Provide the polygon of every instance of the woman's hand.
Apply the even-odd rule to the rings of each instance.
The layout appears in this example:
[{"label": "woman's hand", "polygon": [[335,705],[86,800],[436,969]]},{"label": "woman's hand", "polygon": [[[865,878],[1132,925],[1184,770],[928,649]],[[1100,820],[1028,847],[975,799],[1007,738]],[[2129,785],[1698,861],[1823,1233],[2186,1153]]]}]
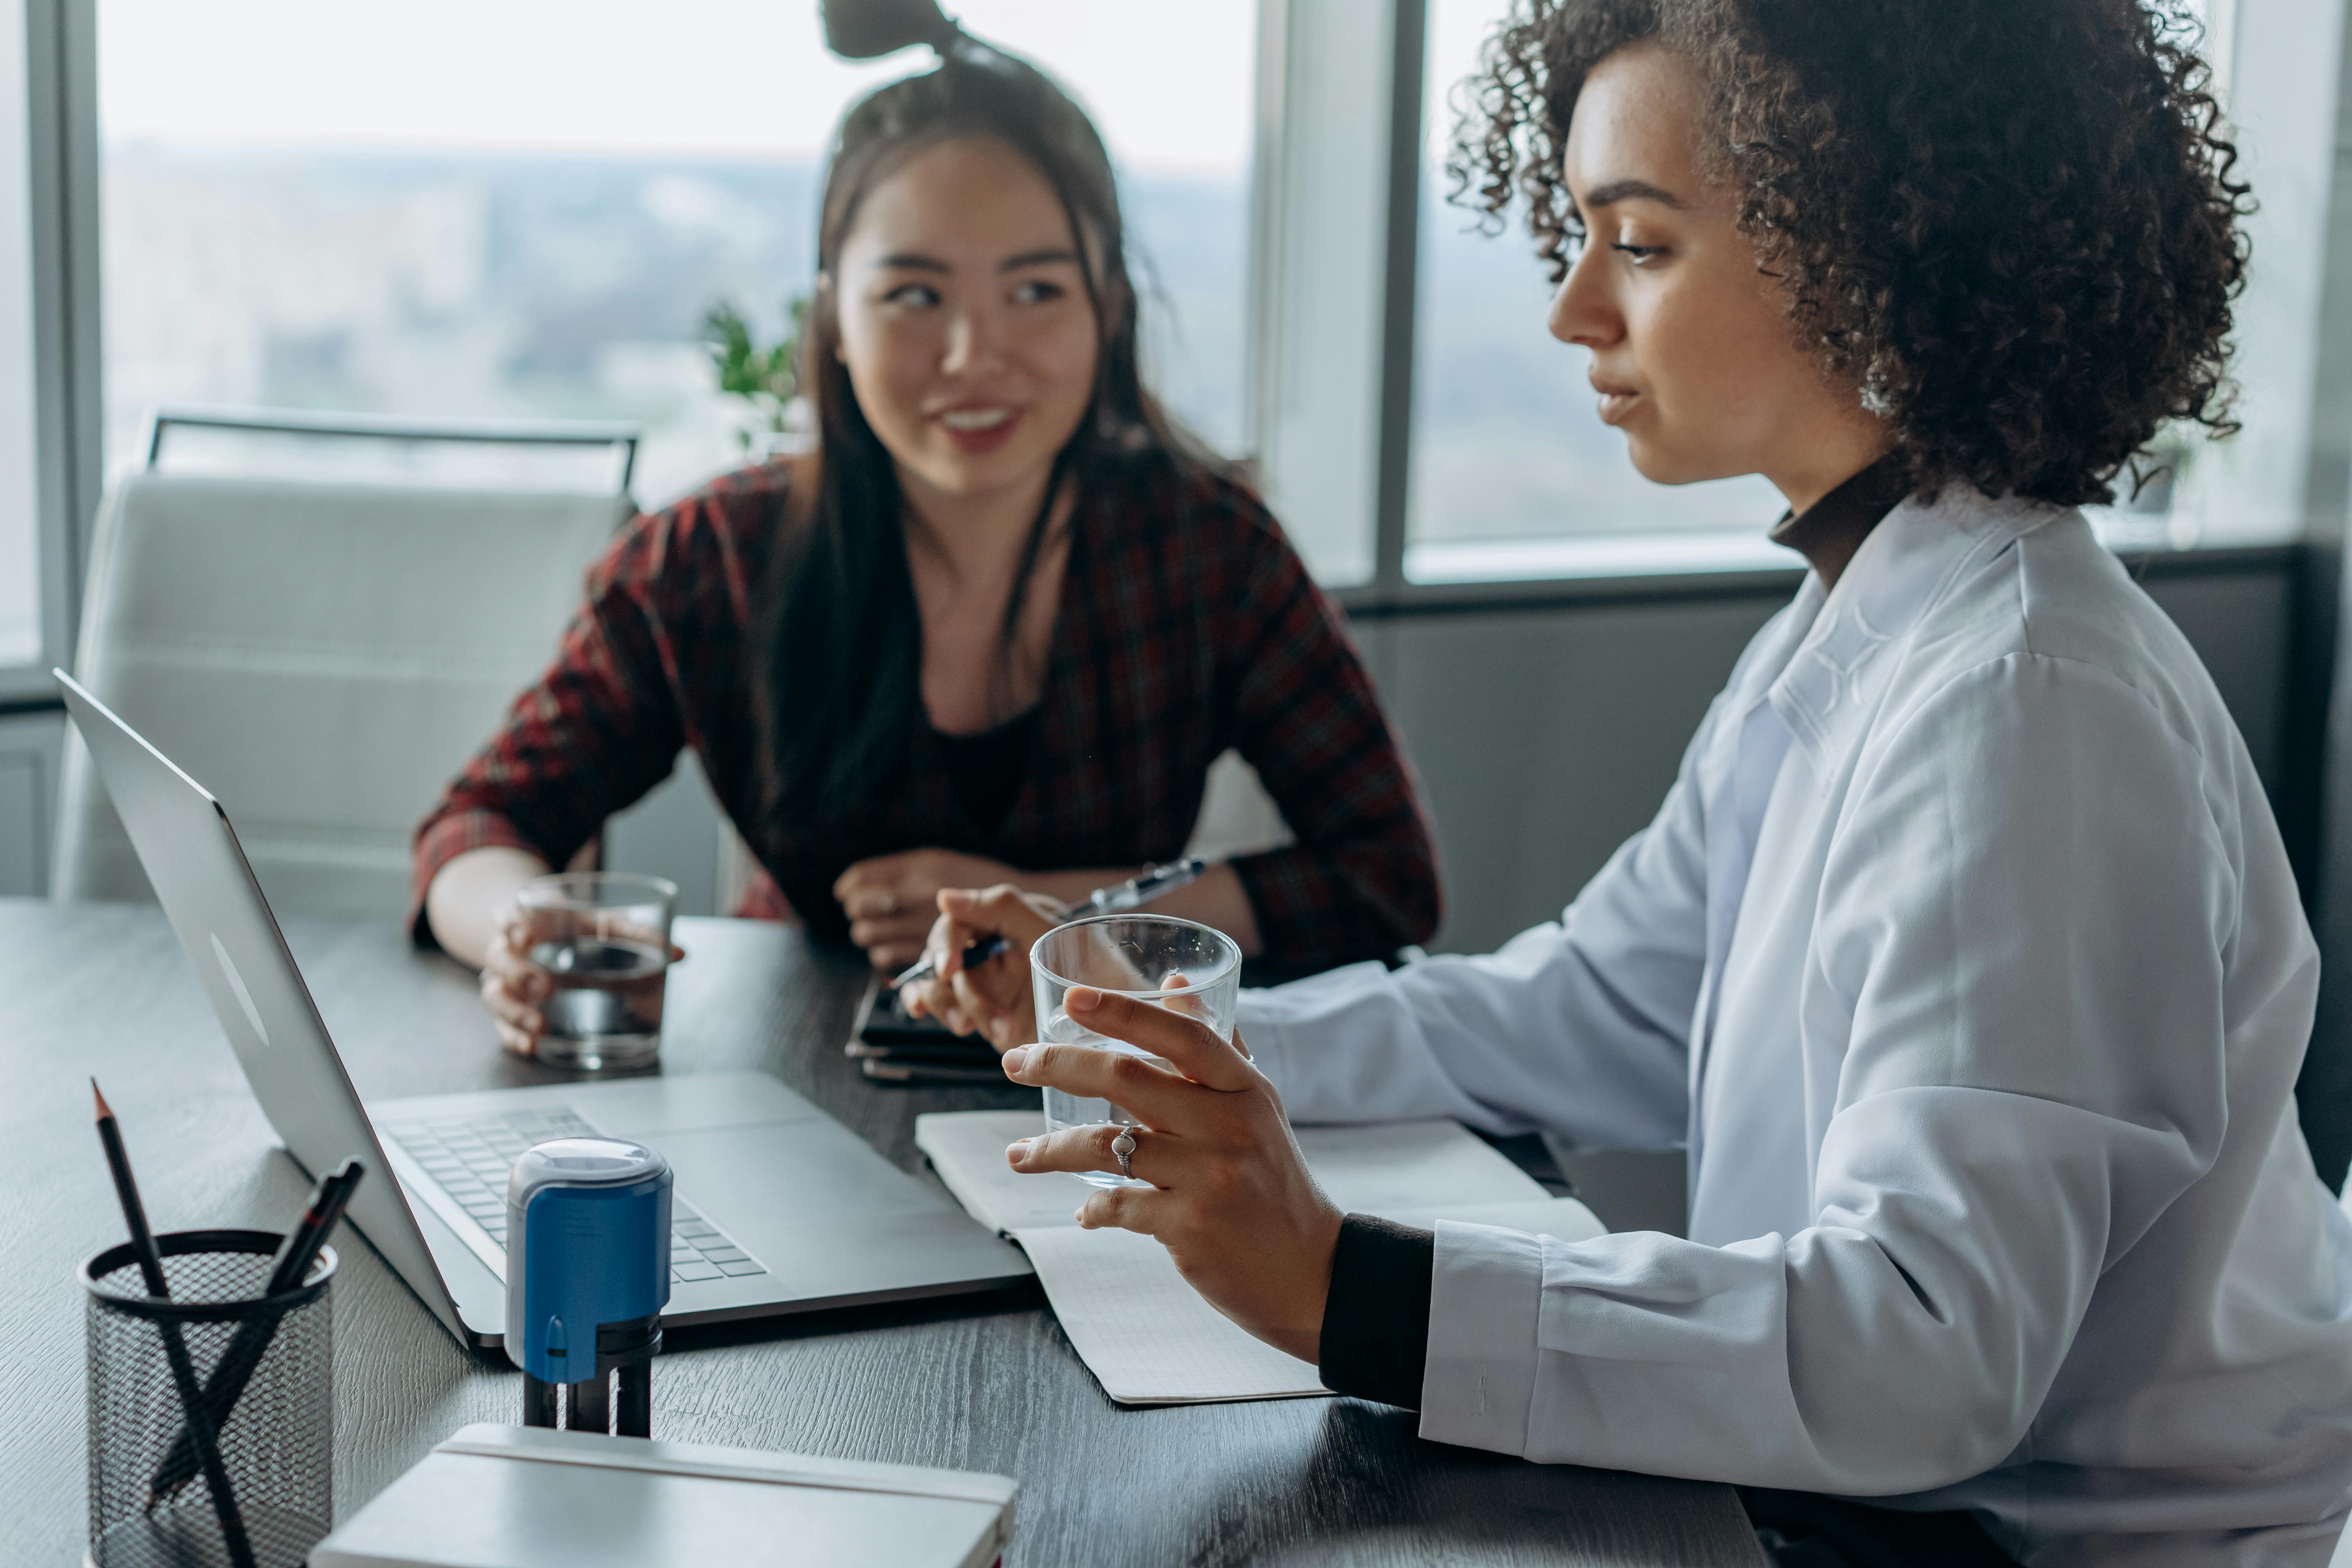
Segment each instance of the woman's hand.
[{"label": "woman's hand", "polygon": [[1118,1226],[1153,1236],[1164,1244],[1181,1274],[1211,1304],[1253,1335],[1311,1364],[1318,1360],[1322,1317],[1342,1215],[1318,1188],[1297,1146],[1275,1089],[1242,1050],[1219,1039],[1203,1023],[1159,1005],[1079,986],[1066,994],[1070,1016],[1103,1036],[1125,1041],[1171,1063],[1175,1071],[1122,1054],[1063,1044],[1024,1046],[1004,1054],[1005,1074],[1015,1082],[1111,1100],[1142,1121],[1140,1129],[1100,1125],[1062,1130],[1010,1145],[1007,1161],[1018,1172],[1119,1170],[1112,1142],[1123,1130],[1133,1132],[1132,1175],[1151,1185],[1098,1190],[1078,1208],[1082,1227]]},{"label": "woman's hand", "polygon": [[1011,868],[984,858],[935,848],[926,848],[871,858],[850,866],[835,881],[833,890],[850,921],[850,936],[879,971],[895,972],[911,964],[920,954],[934,917],[937,895],[942,889],[983,887],[1004,881],[1015,874]]},{"label": "woman's hand", "polygon": [[[510,906],[494,929],[479,974],[480,995],[493,1018],[502,1047],[522,1058],[535,1058],[547,1026],[542,1007],[554,987],[551,973],[528,958],[535,941],[527,915],[520,907]],[[672,965],[687,957],[684,950],[672,942],[667,951]],[[657,931],[631,932],[651,944],[659,942]]]},{"label": "woman's hand", "polygon": [[[940,913],[924,949],[936,966],[933,977],[905,988],[901,1004],[911,1016],[933,1016],[959,1037],[978,1032],[1001,1053],[1018,1042],[1034,1039],[1036,1033],[1029,952],[1036,940],[1068,918],[1068,907],[1045,894],[1026,892],[1008,883],[977,890],[942,889],[936,897]],[[982,963],[967,969],[962,960],[966,947],[993,935],[1006,938],[1006,950]]]},{"label": "woman's hand", "polygon": [[485,1006],[492,1015],[501,1045],[511,1054],[533,1058],[547,1027],[541,1008],[553,988],[551,973],[528,958],[532,943],[526,917],[520,909],[510,905],[493,931],[479,973],[480,994]]}]

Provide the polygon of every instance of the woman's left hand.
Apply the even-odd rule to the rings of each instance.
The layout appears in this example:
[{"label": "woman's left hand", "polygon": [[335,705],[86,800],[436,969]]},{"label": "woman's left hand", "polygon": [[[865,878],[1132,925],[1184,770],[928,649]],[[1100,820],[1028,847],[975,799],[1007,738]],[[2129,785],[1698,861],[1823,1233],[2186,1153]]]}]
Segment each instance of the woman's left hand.
[{"label": "woman's left hand", "polygon": [[1082,1227],[1118,1226],[1155,1237],[1166,1247],[1181,1273],[1210,1303],[1253,1335],[1311,1364],[1318,1360],[1322,1317],[1342,1215],[1319,1190],[1300,1155],[1275,1088],[1237,1046],[1226,1044],[1201,1021],[1153,1004],[1080,987],[1066,994],[1069,1015],[1102,1036],[1126,1041],[1172,1064],[1174,1070],[1117,1053],[1062,1043],[1015,1047],[1003,1058],[1008,1078],[1024,1085],[1058,1088],[1083,1098],[1108,1099],[1140,1120],[1139,1129],[1098,1125],[1068,1129],[1013,1143],[1007,1159],[1016,1172],[1118,1172],[1113,1142],[1123,1131],[1133,1133],[1132,1174],[1150,1186],[1107,1188],[1091,1194],[1076,1212]]},{"label": "woman's left hand", "polygon": [[941,888],[977,889],[1012,880],[1018,875],[1013,868],[985,858],[936,848],[925,848],[870,858],[852,865],[836,879],[833,890],[850,921],[850,939],[866,951],[876,969],[892,973],[914,963],[920,955],[937,911],[936,897]]}]

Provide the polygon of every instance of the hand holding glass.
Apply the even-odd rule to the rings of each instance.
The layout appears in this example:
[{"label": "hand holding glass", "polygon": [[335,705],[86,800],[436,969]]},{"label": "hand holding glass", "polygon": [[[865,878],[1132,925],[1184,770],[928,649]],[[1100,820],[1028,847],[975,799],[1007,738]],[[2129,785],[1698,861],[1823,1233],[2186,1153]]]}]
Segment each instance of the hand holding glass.
[{"label": "hand holding glass", "polygon": [[[1118,914],[1075,921],[1039,936],[1030,952],[1039,1038],[1044,1044],[1072,1045],[1137,1057],[1164,1067],[1170,1064],[1125,1042],[1100,1036],[1070,1018],[1064,1000],[1071,987],[1084,985],[1182,1012],[1203,1021],[1222,1040],[1232,1041],[1242,954],[1232,939],[1208,926],[1168,916]],[[1140,1125],[1138,1119],[1107,1100],[1080,1098],[1049,1087],[1044,1090],[1046,1131],[1097,1124]],[[1084,1179],[1098,1186],[1146,1185],[1111,1173],[1083,1173]]]},{"label": "hand holding glass", "polygon": [[550,991],[539,1008],[547,1024],[536,1054],[544,1063],[592,1070],[643,1067],[658,1054],[677,887],[663,879],[618,873],[589,872],[544,876],[527,883],[517,898],[524,929],[523,955],[550,976]]}]

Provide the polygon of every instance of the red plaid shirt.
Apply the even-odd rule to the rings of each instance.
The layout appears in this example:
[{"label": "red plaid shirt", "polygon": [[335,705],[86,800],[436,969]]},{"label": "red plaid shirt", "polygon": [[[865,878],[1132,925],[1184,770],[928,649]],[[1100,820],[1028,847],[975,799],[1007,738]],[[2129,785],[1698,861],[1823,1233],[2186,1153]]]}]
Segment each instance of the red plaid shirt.
[{"label": "red plaid shirt", "polygon": [[1161,461],[1115,468],[1078,506],[1033,752],[1013,805],[992,832],[975,826],[959,803],[938,736],[926,727],[912,740],[903,781],[845,817],[806,831],[778,831],[762,819],[762,763],[750,714],[761,659],[753,603],[766,581],[789,466],[780,463],[734,473],[666,511],[636,519],[588,574],[586,601],[550,668],[418,829],[414,857],[416,897],[450,857],[487,844],[524,847],[555,866],[567,862],[606,820],[667,776],[682,746],[695,750],[718,798],[777,886],[755,889],[741,913],[784,914],[777,890],[821,937],[845,939],[846,923],[830,886],[853,861],[927,846],[973,853],[1032,870],[1141,865],[1179,856],[1198,816],[1208,765],[1230,746],[1252,764],[1297,834],[1295,846],[1236,858],[1272,963],[1299,969],[1384,954],[1433,934],[1441,894],[1433,845],[1408,765],[1335,606],[1320,593],[1257,499],[1232,482],[1184,479]]}]

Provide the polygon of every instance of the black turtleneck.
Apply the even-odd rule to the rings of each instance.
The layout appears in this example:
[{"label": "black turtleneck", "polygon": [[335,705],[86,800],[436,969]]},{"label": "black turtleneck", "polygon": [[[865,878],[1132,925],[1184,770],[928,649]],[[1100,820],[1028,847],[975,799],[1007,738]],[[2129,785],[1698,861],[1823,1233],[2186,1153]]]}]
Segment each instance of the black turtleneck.
[{"label": "black turtleneck", "polygon": [[1786,511],[1769,533],[1773,542],[1801,552],[1821,578],[1825,591],[1832,588],[1867,535],[1906,496],[1910,489],[1901,465],[1890,454],[1854,474],[1802,512]]}]

